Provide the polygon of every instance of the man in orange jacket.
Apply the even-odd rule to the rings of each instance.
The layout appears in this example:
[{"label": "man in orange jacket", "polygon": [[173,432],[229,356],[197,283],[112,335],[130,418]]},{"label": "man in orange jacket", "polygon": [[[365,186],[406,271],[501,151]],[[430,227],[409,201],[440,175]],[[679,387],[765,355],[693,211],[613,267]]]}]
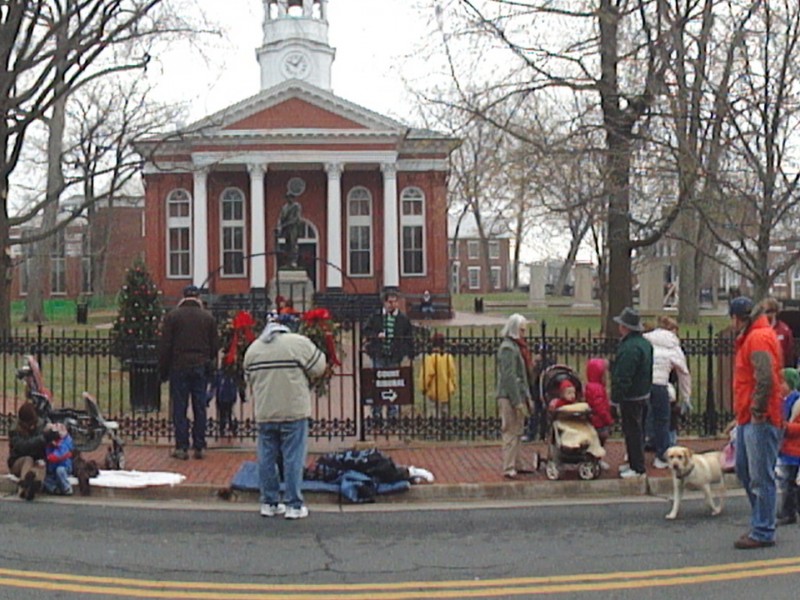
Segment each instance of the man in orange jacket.
[{"label": "man in orange jacket", "polygon": [[753,310],[753,302],[744,296],[731,300],[729,312],[737,333],[734,372],[734,409],[737,425],[736,472],[747,494],[751,507],[750,531],[739,538],[733,545],[739,549],[751,549],[774,546],[776,522],[776,491],[775,468],[781,435],[782,373],[782,354],[777,337],[762,309]]}]

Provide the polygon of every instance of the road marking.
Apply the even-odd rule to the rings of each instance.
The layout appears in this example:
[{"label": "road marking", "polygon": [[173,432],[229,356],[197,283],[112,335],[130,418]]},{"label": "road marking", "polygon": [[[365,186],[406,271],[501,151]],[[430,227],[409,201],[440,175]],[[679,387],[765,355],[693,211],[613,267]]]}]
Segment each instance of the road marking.
[{"label": "road marking", "polygon": [[793,557],[703,566],[606,573],[561,575],[502,579],[398,582],[393,583],[327,584],[270,584],[168,581],[60,574],[0,568],[0,587],[83,594],[101,594],[120,597],[205,600],[235,600],[272,599],[311,600],[335,596],[349,600],[411,600],[425,598],[449,599],[607,591],[691,585],[800,573],[800,558]]}]

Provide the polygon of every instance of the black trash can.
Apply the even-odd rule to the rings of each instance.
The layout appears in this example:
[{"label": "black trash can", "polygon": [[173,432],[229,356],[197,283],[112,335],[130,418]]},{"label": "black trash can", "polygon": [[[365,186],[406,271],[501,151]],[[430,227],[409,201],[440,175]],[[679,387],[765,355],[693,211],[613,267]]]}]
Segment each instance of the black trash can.
[{"label": "black trash can", "polygon": [[474,300],[474,312],[477,313],[483,313],[484,309],[484,299],[481,297],[476,297]]},{"label": "black trash can", "polygon": [[146,358],[137,352],[137,356],[131,359],[128,364],[129,368],[129,387],[131,407],[134,412],[159,412],[161,407],[161,386],[158,361],[151,356]]},{"label": "black trash can", "polygon": [[76,322],[79,324],[88,324],[88,303],[76,303]]}]

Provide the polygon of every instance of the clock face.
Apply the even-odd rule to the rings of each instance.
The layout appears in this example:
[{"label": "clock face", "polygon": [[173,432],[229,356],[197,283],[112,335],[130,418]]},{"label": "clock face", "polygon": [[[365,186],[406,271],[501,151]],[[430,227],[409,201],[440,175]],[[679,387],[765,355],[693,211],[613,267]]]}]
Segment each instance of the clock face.
[{"label": "clock face", "polygon": [[300,52],[289,52],[285,57],[284,56],[282,67],[284,74],[288,77],[303,79],[308,76],[310,69],[310,62],[307,56]]}]

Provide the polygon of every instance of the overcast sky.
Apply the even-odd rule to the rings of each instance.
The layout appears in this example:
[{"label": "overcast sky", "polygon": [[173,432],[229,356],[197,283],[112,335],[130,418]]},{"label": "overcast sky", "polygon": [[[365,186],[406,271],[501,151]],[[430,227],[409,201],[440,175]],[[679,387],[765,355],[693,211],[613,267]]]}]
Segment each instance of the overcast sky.
[{"label": "overcast sky", "polygon": [[[329,41],[336,51],[332,74],[333,93],[382,114],[404,120],[410,113],[401,73],[413,67],[413,61],[406,57],[413,52],[415,40],[426,31],[426,19],[414,8],[415,0],[329,0]],[[263,0],[195,0],[205,10],[208,21],[222,29],[223,37],[206,39],[208,66],[193,51],[185,50],[160,57],[159,92],[165,99],[191,101],[191,120],[205,116],[258,92],[260,84],[260,74],[254,50],[262,44]]]}]

